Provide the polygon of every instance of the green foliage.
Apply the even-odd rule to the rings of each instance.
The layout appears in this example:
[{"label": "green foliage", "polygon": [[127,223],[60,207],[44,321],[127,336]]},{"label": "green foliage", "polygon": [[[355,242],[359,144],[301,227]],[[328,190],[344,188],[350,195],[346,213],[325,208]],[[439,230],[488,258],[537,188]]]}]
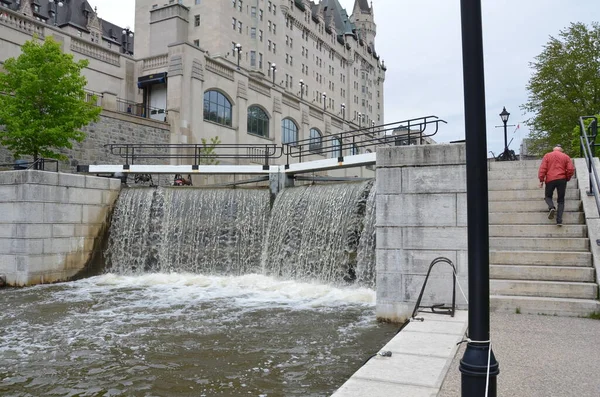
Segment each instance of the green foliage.
[{"label": "green foliage", "polygon": [[515,309],[515,313],[517,314],[521,314],[521,311],[520,307],[518,307]]},{"label": "green foliage", "polygon": [[209,165],[218,165],[219,161],[216,158],[216,153],[215,149],[221,142],[219,137],[215,136],[215,137],[210,138],[210,142],[203,138],[201,140],[202,146],[200,149],[200,159],[199,163]]},{"label": "green foliage", "polygon": [[[579,138],[580,134],[581,136],[581,131],[579,121],[578,122],[577,127],[573,128],[573,136],[577,136],[577,145],[580,145],[581,140]],[[589,139],[591,135],[591,131],[589,129],[590,124],[595,120],[591,118],[590,118],[588,119],[583,120],[586,131],[588,137]],[[596,115],[595,116],[599,123],[600,121],[600,114]],[[600,130],[600,124],[598,127],[599,127]]]},{"label": "green foliage", "polygon": [[556,144],[562,144],[565,152],[571,155],[579,152],[579,130],[575,133],[573,127],[578,126],[579,116],[594,115],[600,108],[600,49],[600,25],[594,22],[589,29],[584,23],[572,23],[568,28],[560,32],[558,38],[550,37],[541,54],[536,57],[534,62],[530,63],[533,73],[527,86],[529,93],[528,102],[521,106],[522,110],[533,113],[533,117],[525,122],[530,128],[531,152],[540,155],[550,150]]},{"label": "green foliage", "polygon": [[588,318],[598,320],[600,320],[600,312],[593,312],[588,315]]},{"label": "green foliage", "polygon": [[56,150],[72,147],[72,141],[82,142],[86,135],[78,129],[98,119],[101,109],[92,105],[97,101],[94,97],[90,102],[86,102],[84,88],[87,80],[80,73],[89,63],[85,60],[75,62],[72,55],[63,53],[59,44],[49,37],[42,43],[35,38],[22,46],[22,54],[17,58],[7,59],[4,64],[4,71],[0,73],[0,115],[0,125],[4,125],[4,129],[0,132],[0,143],[11,151],[15,158],[30,154],[36,160],[41,157],[59,159],[67,159]]}]

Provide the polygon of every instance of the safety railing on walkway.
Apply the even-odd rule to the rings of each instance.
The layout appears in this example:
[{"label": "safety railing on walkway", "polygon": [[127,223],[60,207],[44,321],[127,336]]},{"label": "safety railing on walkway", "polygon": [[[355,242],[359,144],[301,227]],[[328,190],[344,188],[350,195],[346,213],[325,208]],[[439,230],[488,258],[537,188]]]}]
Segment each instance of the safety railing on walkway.
[{"label": "safety railing on walkway", "polygon": [[[59,164],[58,160],[52,159],[40,158],[34,161],[18,160],[12,163],[0,164],[0,170],[28,170],[32,169],[36,170],[51,171],[58,172],[59,168]],[[53,166],[50,167],[51,163]],[[49,169],[47,169],[47,164],[48,166]]]},{"label": "safety railing on walkway", "polygon": [[153,107],[145,104],[126,100],[125,99],[117,98],[117,111],[122,113],[126,113],[138,117],[149,118],[160,121],[166,121],[167,113],[165,109]]},{"label": "safety railing on walkway", "polygon": [[[600,180],[597,169],[594,163],[596,143],[596,139],[598,134],[598,118],[595,116],[583,116],[579,118],[580,138],[580,150],[583,157],[585,158],[588,169],[589,183],[589,188],[588,195],[594,195],[596,204],[599,213],[600,215],[600,197],[599,193],[600,185]],[[586,120],[591,120],[588,124],[586,127]]]},{"label": "safety railing on walkway", "polygon": [[257,163],[267,167],[272,164],[272,160],[285,156],[288,165],[295,159],[301,162],[309,156],[319,155],[331,158],[335,158],[342,162],[344,155],[355,155],[368,152],[374,152],[375,147],[384,146],[397,146],[424,143],[426,138],[433,136],[438,132],[439,123],[447,123],[435,116],[424,117],[342,132],[335,134],[294,141],[282,144],[117,144],[110,144],[104,145],[111,153],[124,159],[126,165],[136,164],[143,160],[153,159],[172,160],[184,160],[193,161],[192,165],[205,164],[218,164],[220,159],[245,159],[252,163]]}]

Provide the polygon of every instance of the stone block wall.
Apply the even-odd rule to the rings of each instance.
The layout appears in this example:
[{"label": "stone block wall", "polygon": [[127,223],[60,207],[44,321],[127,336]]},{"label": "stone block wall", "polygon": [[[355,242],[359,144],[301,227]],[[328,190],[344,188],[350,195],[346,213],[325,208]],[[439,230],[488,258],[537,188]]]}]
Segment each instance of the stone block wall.
[{"label": "stone block wall", "polygon": [[[376,170],[377,186],[376,206],[377,318],[388,321],[400,322],[411,316],[430,264],[436,257],[447,257],[455,264],[461,285],[467,297],[467,217],[466,194],[466,156],[464,144],[446,144],[444,145],[402,146],[378,149]],[[450,266],[440,262],[432,271],[420,305],[428,305],[440,303],[450,304],[452,292],[452,271]],[[466,302],[457,286],[456,302],[462,307],[466,307]]]},{"label": "stone block wall", "polygon": [[21,286],[68,280],[85,269],[95,252],[100,249],[100,240],[107,223],[107,218],[118,196],[120,188],[120,180],[90,176],[30,170],[0,172],[0,276],[5,279],[8,285]]},{"label": "stone block wall", "polygon": [[[60,163],[59,168],[61,172],[75,172],[78,164],[123,164],[125,160],[116,155],[112,155],[104,145],[110,143],[141,143],[164,144],[170,143],[170,130],[168,124],[150,119],[136,117],[123,113],[103,110],[99,121],[88,125],[82,129],[88,135],[82,143],[74,143],[73,149],[61,151],[70,159]],[[0,145],[0,164],[14,163],[13,155],[5,148]],[[149,160],[138,160],[137,164],[169,164],[168,160]],[[55,169],[53,164],[48,164],[48,169]]]}]

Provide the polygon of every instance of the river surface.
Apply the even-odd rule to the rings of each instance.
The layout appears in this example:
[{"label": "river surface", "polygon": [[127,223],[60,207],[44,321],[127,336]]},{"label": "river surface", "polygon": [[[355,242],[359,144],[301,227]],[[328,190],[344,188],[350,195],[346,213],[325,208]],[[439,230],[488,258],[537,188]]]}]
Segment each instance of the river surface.
[{"label": "river surface", "polygon": [[277,280],[263,275],[221,276],[174,273],[127,276],[107,274],[73,282],[0,291],[0,396],[328,396],[344,383],[370,355],[377,352],[396,332],[395,326],[375,322],[375,291],[365,288],[338,288],[326,285]]}]

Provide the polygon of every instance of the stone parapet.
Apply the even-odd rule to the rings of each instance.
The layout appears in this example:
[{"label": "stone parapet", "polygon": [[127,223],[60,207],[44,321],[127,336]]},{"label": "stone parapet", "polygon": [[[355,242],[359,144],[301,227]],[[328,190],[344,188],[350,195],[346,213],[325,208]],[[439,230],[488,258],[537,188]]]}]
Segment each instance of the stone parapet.
[{"label": "stone parapet", "polygon": [[29,170],[0,172],[0,255],[0,274],[7,284],[13,286],[23,286],[69,280],[85,269],[93,256],[100,248],[101,239],[106,226],[108,216],[118,196],[120,188],[120,180],[88,176]]},{"label": "stone parapet", "polygon": [[[400,322],[411,316],[430,264],[434,259],[441,256],[450,259],[457,268],[458,278],[463,290],[467,295],[467,221],[466,198],[466,156],[464,144],[431,145],[387,147],[377,150],[377,165],[376,174],[377,182],[376,215],[377,261],[377,315],[381,320]],[[449,265],[441,263],[432,270],[421,305],[430,305],[439,303],[450,304],[452,300],[452,271]],[[466,302],[457,286],[457,304],[466,308]]]}]

